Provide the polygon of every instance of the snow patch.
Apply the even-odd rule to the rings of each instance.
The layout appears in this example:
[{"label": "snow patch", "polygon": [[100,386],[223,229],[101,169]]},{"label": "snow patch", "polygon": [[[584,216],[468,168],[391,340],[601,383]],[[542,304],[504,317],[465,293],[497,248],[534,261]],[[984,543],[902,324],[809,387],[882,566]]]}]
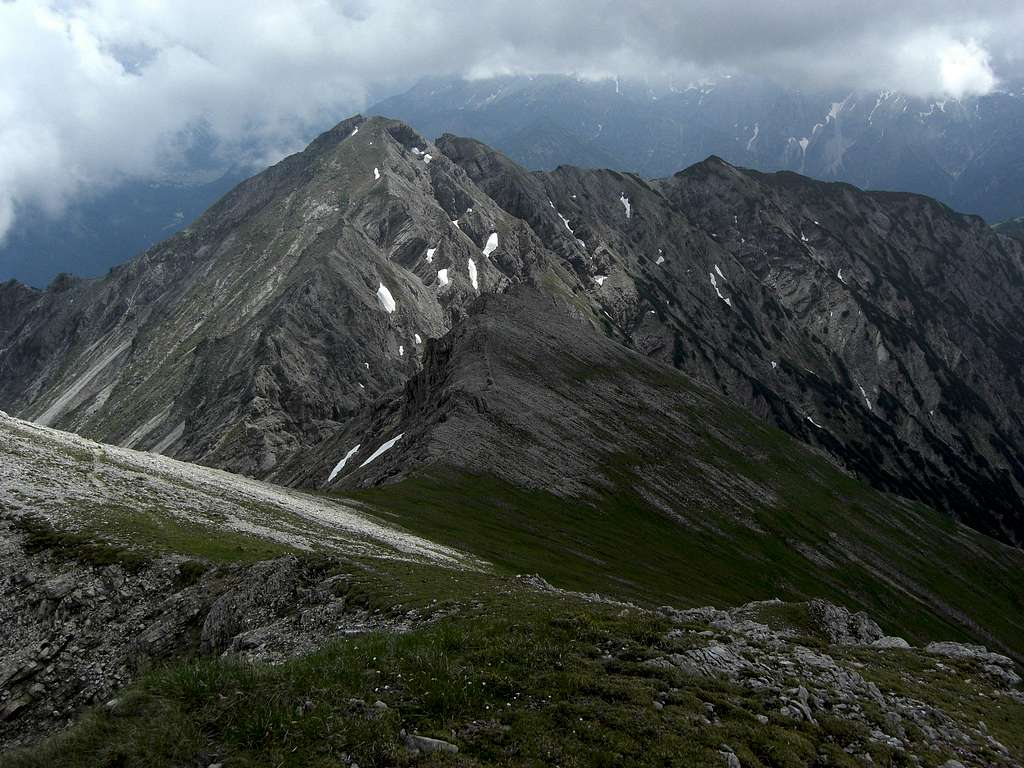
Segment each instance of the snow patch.
[{"label": "snow patch", "polygon": [[557,214],[563,223],[565,227],[571,234],[575,232],[569,223],[569,219],[563,215],[559,211]]},{"label": "snow patch", "polygon": [[593,279],[598,286],[602,286],[607,279],[608,275],[596,275]]},{"label": "snow patch", "polygon": [[399,347],[399,353],[400,357],[403,356],[404,356],[404,347],[405,346],[401,345]]},{"label": "snow patch", "polygon": [[714,266],[715,271],[719,277],[720,277],[724,280],[726,280],[727,279],[716,263]]},{"label": "snow patch", "polygon": [[759,135],[759,123],[755,123],[753,135],[747,144],[746,148],[748,152],[752,151],[754,143],[755,143]]},{"label": "snow patch", "polygon": [[422,342],[421,336],[417,333],[418,334],[414,334],[414,343],[418,345],[420,345]]},{"label": "snow patch", "polygon": [[379,180],[381,178],[381,174],[380,173],[379,168],[375,167],[374,170],[374,178],[375,180]]},{"label": "snow patch", "polygon": [[812,425],[819,429],[823,429],[823,426],[817,423],[812,417],[808,415],[806,418]]},{"label": "snow patch", "polygon": [[659,255],[656,260],[656,265],[660,265],[664,263],[665,259],[663,255],[659,254]]},{"label": "snow patch", "polygon": [[396,303],[394,297],[386,286],[381,282],[379,285],[376,295],[381,308],[390,314],[394,312],[396,308]]},{"label": "snow patch", "polygon": [[432,263],[434,254],[436,253],[437,248],[428,248],[426,254],[426,259],[427,263]]},{"label": "snow patch", "polygon": [[427,153],[423,155],[423,160],[425,164],[430,164],[433,158],[431,154]]},{"label": "snow patch", "polygon": [[445,286],[449,284],[448,269],[446,268],[438,271],[437,275],[440,286]]},{"label": "snow patch", "polygon": [[841,283],[846,284],[846,282],[842,274],[842,269],[840,268],[837,272],[837,278]]},{"label": "snow patch", "polygon": [[778,368],[778,364],[777,361],[773,361],[775,360],[771,361],[771,366],[773,370],[777,369]]},{"label": "snow patch", "polygon": [[365,467],[394,446],[405,435],[402,433],[381,445],[373,454],[360,465],[360,468]]},{"label": "snow patch", "polygon": [[498,247],[498,233],[494,232],[489,237],[483,250],[483,255],[488,258]]},{"label": "snow patch", "polygon": [[354,136],[359,133],[359,128],[357,125],[352,132],[351,131],[350,137]]},{"label": "snow patch", "polygon": [[848,97],[841,102],[836,102],[832,103],[827,119],[830,119],[836,121],[841,112],[846,107],[849,97]]},{"label": "snow patch", "polygon": [[627,219],[631,219],[631,203],[628,197],[627,198],[623,193],[620,197],[620,202],[623,206],[625,210],[625,214]]},{"label": "snow patch", "polygon": [[711,272],[709,275],[711,284],[715,291],[719,299],[725,302],[728,306],[732,307],[731,298],[725,297],[721,292],[716,277],[715,273]]},{"label": "snow patch", "polygon": [[865,401],[869,411],[873,411],[872,404],[863,386],[859,386],[859,388]]},{"label": "snow patch", "polygon": [[327,481],[328,483],[332,482],[335,478],[344,468],[349,460],[357,453],[361,446],[357,445],[349,451],[335,466],[332,470]]},{"label": "snow patch", "polygon": [[475,262],[472,258],[468,258],[468,268],[470,280],[472,285],[475,290],[479,290],[477,268]]}]

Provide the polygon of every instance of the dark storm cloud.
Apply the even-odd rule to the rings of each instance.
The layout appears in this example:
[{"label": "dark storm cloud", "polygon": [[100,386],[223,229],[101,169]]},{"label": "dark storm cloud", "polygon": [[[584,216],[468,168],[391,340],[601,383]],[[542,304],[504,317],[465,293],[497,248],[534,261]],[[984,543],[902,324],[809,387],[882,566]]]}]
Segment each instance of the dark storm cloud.
[{"label": "dark storm cloud", "polygon": [[0,237],[7,231],[19,207],[33,205],[56,211],[80,193],[126,178],[150,178],[173,170],[182,134],[198,125],[221,141],[221,152],[258,163],[293,149],[309,128],[363,107],[369,88],[399,87],[425,75],[566,72],[587,76],[638,75],[686,80],[710,74],[753,72],[796,84],[884,88],[953,96],[989,91],[1021,65],[1024,9],[1019,1],[988,0],[969,4],[941,0],[777,1],[726,0],[585,2],[578,0],[282,0],[273,3],[256,0],[60,0],[8,0],[0,4]]}]

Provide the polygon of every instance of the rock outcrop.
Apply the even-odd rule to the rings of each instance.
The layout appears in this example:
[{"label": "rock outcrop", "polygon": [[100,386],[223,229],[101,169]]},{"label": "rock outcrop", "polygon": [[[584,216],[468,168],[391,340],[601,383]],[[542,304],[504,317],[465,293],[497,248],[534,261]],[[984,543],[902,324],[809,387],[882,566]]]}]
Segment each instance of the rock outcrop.
[{"label": "rock outcrop", "polygon": [[[820,718],[836,718],[863,728],[864,741],[844,747],[856,759],[872,762],[865,755],[869,745],[885,745],[916,765],[926,758],[934,761],[944,751],[951,751],[966,765],[1015,766],[1019,764],[1010,749],[988,733],[984,723],[968,724],[937,703],[884,689],[866,676],[891,666],[898,670],[904,665],[898,654],[921,654],[907,647],[885,647],[866,641],[879,628],[865,614],[851,615],[845,608],[818,600],[799,607],[770,600],[729,610],[702,609],[681,611],[665,607],[660,610],[678,625],[663,638],[667,648],[685,638],[690,646],[694,637],[705,639],[702,647],[651,658],[644,663],[653,669],[678,669],[692,676],[727,680],[765,695],[764,723],[779,717],[818,725]],[[981,662],[998,656],[982,647],[943,642],[930,644],[924,652],[968,661],[971,670],[982,672],[997,699],[1024,703],[1024,691],[1009,659],[1002,657],[998,668],[1007,675],[984,671]],[[936,661],[915,674],[942,677],[937,686],[971,690],[971,683],[963,677],[967,668],[953,668]],[[784,610],[791,616],[803,613],[821,632],[826,645],[809,646],[798,628],[777,619]],[[868,633],[852,633],[851,619]],[[714,717],[713,708],[708,713],[708,725]],[[711,630],[699,628],[705,622]]]},{"label": "rock outcrop", "polygon": [[23,536],[7,521],[0,520],[0,751],[65,728],[92,705],[118,706],[117,693],[141,671],[154,665],[197,653],[225,654],[269,664],[309,652],[336,637],[356,632],[403,631],[416,623],[417,617],[371,611],[350,595],[351,579],[343,572],[327,574],[313,561],[301,561],[292,556],[252,564],[221,568],[180,557],[164,556],[151,561],[133,561],[128,568],[116,562],[106,566],[61,560],[48,551],[30,555],[22,549]]}]

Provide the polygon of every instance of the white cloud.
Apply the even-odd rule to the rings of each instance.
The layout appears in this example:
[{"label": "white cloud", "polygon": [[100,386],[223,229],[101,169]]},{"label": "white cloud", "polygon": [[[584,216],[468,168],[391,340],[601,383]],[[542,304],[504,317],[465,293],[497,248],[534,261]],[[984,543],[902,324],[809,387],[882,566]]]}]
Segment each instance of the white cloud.
[{"label": "white cloud", "polygon": [[947,46],[941,51],[939,68],[943,91],[958,98],[967,93],[987,93],[995,87],[997,80],[991,67],[989,54],[972,39],[965,42],[956,41]]},{"label": "white cloud", "polygon": [[1024,13],[1017,0],[978,0],[967,10],[953,0],[780,0],[768,4],[737,0],[558,0],[217,0],[0,0],[0,238],[23,206],[58,211],[68,200],[126,178],[153,178],[179,171],[183,150],[202,136],[217,139],[217,154],[225,160],[267,162],[299,147],[301,139],[365,106],[368,89],[410,83],[423,75],[510,72],[696,76],[702,72],[745,71],[798,82],[896,88],[954,95],[991,90],[997,79],[990,61],[1020,62]]}]

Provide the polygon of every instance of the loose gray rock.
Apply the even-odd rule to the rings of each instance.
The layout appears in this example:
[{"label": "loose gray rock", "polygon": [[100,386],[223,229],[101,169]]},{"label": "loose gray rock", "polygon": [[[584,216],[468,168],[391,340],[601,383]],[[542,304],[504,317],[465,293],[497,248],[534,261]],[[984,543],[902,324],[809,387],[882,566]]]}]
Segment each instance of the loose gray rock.
[{"label": "loose gray rock", "polygon": [[429,754],[437,752],[456,753],[459,751],[457,745],[438,739],[412,734],[405,734],[405,741],[407,748],[410,752],[417,753]]},{"label": "loose gray rock", "polygon": [[955,658],[963,658],[979,660],[1004,667],[1013,667],[1013,660],[1006,656],[989,651],[985,646],[954,642],[945,641],[941,642],[931,642],[924,648],[927,653]]},{"label": "loose gray rock", "polygon": [[881,628],[863,612],[854,614],[845,608],[818,599],[808,602],[808,614],[810,619],[832,644],[847,645],[870,644],[884,636]]},{"label": "loose gray rock", "polygon": [[871,644],[874,647],[886,649],[908,649],[912,646],[904,639],[897,636],[886,636],[873,641]]}]

